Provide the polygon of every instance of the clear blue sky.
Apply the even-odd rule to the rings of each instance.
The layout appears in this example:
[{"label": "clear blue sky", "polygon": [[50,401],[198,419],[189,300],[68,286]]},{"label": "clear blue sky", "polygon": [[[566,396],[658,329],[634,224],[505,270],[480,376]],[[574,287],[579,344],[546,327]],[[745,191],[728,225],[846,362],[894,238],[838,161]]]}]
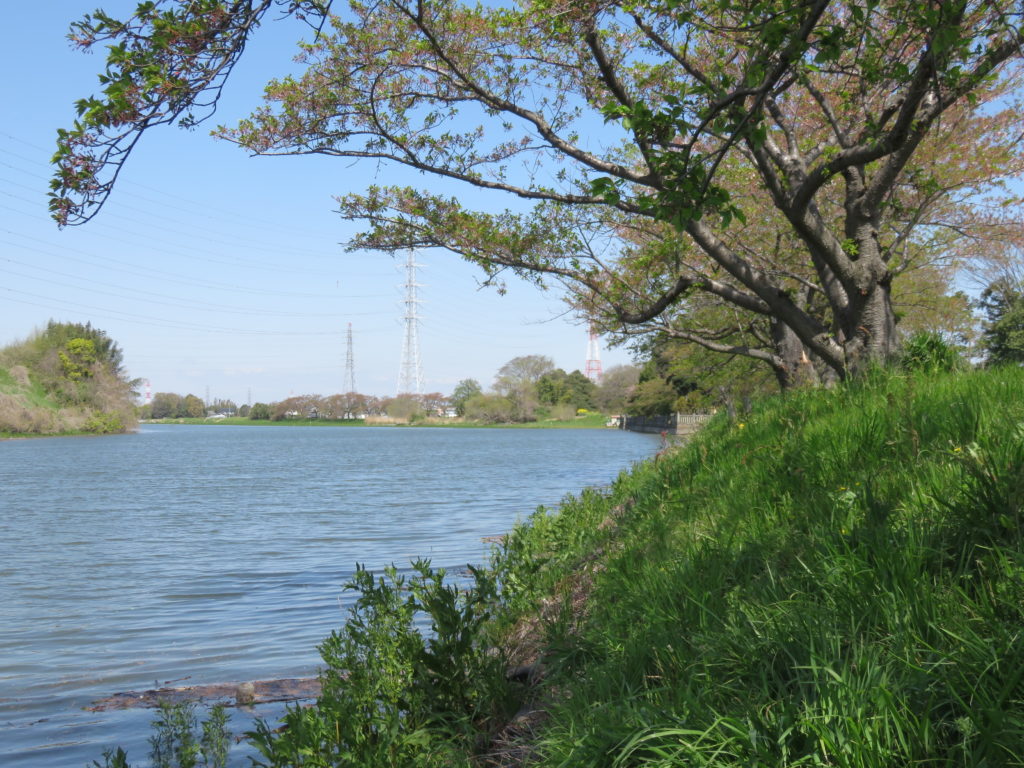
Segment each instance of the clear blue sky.
[{"label": "clear blue sky", "polygon": [[[368,394],[393,395],[397,386],[403,337],[402,257],[344,252],[339,244],[357,230],[335,214],[333,196],[374,183],[379,167],[324,157],[251,158],[237,148],[207,136],[216,122],[231,123],[257,105],[266,79],[292,71],[293,44],[309,30],[292,21],[265,24],[231,80],[218,116],[191,133],[175,128],[156,129],[141,142],[102,213],[88,225],[58,230],[47,213],[47,191],[56,129],[71,124],[74,100],[96,92],[102,56],[72,50],[64,37],[69,23],[99,5],[113,14],[134,8],[135,2],[84,3],[55,0],[10,6],[0,36],[3,68],[0,89],[0,346],[24,337],[50,319],[93,323],[122,345],[130,375],[150,380],[152,390],[245,401],[270,401],[305,393],[331,394],[343,390],[346,324],[353,323],[356,388]],[[462,378],[475,378],[487,387],[500,366],[515,356],[545,354],[566,370],[584,367],[588,335],[553,292],[511,280],[506,296],[478,287],[479,270],[447,253],[419,252],[421,309],[420,342],[425,391],[449,392]],[[431,179],[384,169],[388,179],[423,185]],[[627,352],[602,350],[603,366],[629,362]]]}]

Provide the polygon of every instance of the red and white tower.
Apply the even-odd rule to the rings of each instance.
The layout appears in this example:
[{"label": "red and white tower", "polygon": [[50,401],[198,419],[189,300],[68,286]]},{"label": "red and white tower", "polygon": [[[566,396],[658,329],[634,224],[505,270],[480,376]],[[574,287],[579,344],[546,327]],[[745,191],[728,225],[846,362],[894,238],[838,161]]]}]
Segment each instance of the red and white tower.
[{"label": "red and white tower", "polygon": [[600,381],[602,374],[602,366],[600,358],[600,349],[599,338],[593,323],[589,325],[589,337],[585,372],[585,376],[596,383]]}]

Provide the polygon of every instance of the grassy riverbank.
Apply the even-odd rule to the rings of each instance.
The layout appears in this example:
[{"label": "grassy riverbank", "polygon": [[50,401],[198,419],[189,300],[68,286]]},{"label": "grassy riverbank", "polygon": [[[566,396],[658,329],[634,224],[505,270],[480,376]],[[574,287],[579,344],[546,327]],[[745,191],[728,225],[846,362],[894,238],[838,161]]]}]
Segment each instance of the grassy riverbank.
[{"label": "grassy riverbank", "polygon": [[[324,694],[316,707],[291,711],[285,730],[261,729],[254,739],[268,765],[463,766],[835,766],[866,767],[1021,765],[1024,753],[1024,369],[930,377],[884,374],[832,391],[814,391],[763,402],[739,422],[719,417],[690,443],[622,475],[610,490],[567,499],[559,510],[543,510],[505,536],[490,568],[453,585],[421,562],[411,576],[358,574],[351,622],[324,643]],[[429,615],[434,637],[428,642],[413,626],[416,613]]]},{"label": "grassy riverbank", "polygon": [[532,574],[508,599],[523,616],[550,591],[561,597],[562,610],[549,609],[542,647],[547,679],[533,694],[546,712],[545,726],[532,746],[541,765],[864,766],[951,765],[1020,765],[1024,759],[1024,400],[1024,369],[1008,369],[941,378],[881,377],[833,392],[810,392],[763,404],[743,422],[717,421],[689,447],[620,481],[612,497],[571,502],[559,516],[541,516],[511,538],[505,559],[512,574]]},{"label": "grassy riverbank", "polygon": [[121,367],[122,352],[104,332],[87,325],[51,322],[45,328],[34,332],[26,339],[0,348],[0,438],[92,434],[123,432],[133,428],[136,422],[130,382]]}]

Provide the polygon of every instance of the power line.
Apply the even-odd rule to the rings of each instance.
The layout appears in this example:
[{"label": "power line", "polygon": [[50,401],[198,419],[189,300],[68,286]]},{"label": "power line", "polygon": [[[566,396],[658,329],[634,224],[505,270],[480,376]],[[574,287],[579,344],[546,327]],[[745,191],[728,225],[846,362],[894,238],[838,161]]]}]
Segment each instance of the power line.
[{"label": "power line", "polygon": [[2,291],[41,300],[46,304],[10,297],[5,300],[35,306],[39,306],[52,309],[74,307],[76,312],[85,309],[93,312],[95,316],[108,318],[120,321],[159,327],[210,333],[226,333],[235,335],[270,336],[332,336],[336,334],[331,331],[288,331],[235,328],[169,320],[115,310],[71,301],[55,299],[42,295],[5,287],[0,287]]}]

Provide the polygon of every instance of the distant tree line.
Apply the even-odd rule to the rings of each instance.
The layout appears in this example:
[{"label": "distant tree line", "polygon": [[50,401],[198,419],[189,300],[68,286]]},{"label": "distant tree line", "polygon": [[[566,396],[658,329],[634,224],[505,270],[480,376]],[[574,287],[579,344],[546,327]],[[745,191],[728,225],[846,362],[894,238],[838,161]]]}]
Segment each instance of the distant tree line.
[{"label": "distant tree line", "polygon": [[459,418],[486,423],[513,423],[547,419],[568,420],[583,412],[618,414],[628,412],[641,370],[635,366],[614,366],[597,383],[577,370],[569,372],[555,366],[551,358],[541,355],[528,355],[514,358],[501,367],[487,392],[476,379],[463,379],[449,396],[439,392],[381,397],[354,392],[329,395],[305,394],[270,403],[259,402],[238,406],[232,400],[217,399],[208,404],[194,394],[155,393],[151,402],[140,408],[140,418],[147,419],[207,418],[221,416],[246,418],[257,421],[314,420],[361,420],[369,418],[384,418],[411,423],[433,418]]},{"label": "distant tree line", "polygon": [[154,394],[151,402],[139,408],[141,418],[151,419],[202,418],[218,416],[248,418],[252,420],[279,421],[291,419],[304,419],[349,420],[388,416],[404,420],[443,415],[449,407],[449,399],[439,392],[422,395],[403,395],[387,398],[353,392],[324,396],[316,394],[299,395],[275,402],[237,405],[230,399],[215,399],[208,405],[195,395],[160,392]]},{"label": "distant tree line", "polygon": [[[381,397],[354,392],[324,396],[313,394],[294,396],[281,401],[237,406],[232,400],[216,399],[208,405],[194,394],[156,393],[150,403],[140,409],[140,418],[152,419],[233,416],[266,421],[297,419],[357,420],[380,417],[411,423],[431,418],[456,417],[483,423],[518,423],[548,419],[567,420],[584,411],[642,416],[745,407],[754,398],[777,390],[777,383],[768,370],[743,356],[732,358],[701,350],[669,336],[649,335],[634,342],[633,353],[643,364],[611,366],[596,383],[578,370],[566,372],[545,355],[518,356],[500,367],[488,391],[472,377],[460,381],[449,396],[439,392]],[[922,349],[944,349],[965,364],[971,358],[984,365],[1024,364],[1024,280],[1010,272],[991,282],[974,306],[982,312],[980,329],[973,336],[918,329],[906,342],[909,354],[919,355]],[[35,355],[50,387],[71,401],[96,387],[98,361],[115,373],[121,371],[121,350],[101,332],[91,328],[52,323],[33,344],[46,351]]]},{"label": "distant tree line", "polygon": [[639,369],[634,366],[617,366],[610,369],[596,383],[578,370],[570,372],[557,368],[551,358],[541,355],[528,355],[514,358],[501,367],[495,377],[490,391],[485,392],[476,379],[465,379],[458,384],[451,397],[452,404],[459,416],[486,423],[526,422],[546,419],[567,420],[582,412],[593,411],[609,414],[620,414],[628,410],[631,397],[638,381]]}]

